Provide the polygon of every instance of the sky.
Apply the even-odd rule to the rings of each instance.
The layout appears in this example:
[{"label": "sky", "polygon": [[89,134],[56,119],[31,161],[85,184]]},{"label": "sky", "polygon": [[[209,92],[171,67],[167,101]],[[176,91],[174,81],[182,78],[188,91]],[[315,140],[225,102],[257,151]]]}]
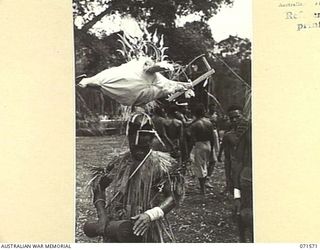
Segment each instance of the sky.
[{"label": "sky", "polygon": [[226,38],[230,35],[237,35],[242,38],[247,38],[252,40],[252,0],[234,0],[233,7],[223,7],[218,14],[210,19],[207,23],[210,25],[213,37],[216,41],[220,41]]},{"label": "sky", "polygon": [[[211,29],[213,38],[218,42],[229,37],[231,35],[235,36],[236,35],[242,38],[247,38],[252,40],[252,0],[234,0],[232,7],[226,6],[222,7],[216,15],[209,19],[208,23]],[[137,23],[131,18],[121,18],[116,15],[104,17],[102,22],[97,23],[94,27],[96,32],[103,31],[107,31],[107,33],[117,32],[115,31],[123,30],[131,35],[140,37],[142,33]],[[189,16],[180,18],[176,21],[179,26],[184,24],[185,22],[197,20],[197,17],[194,15],[189,15]],[[81,23],[81,20],[76,19],[74,24]]]},{"label": "sky", "polygon": [[[216,15],[209,19],[208,23],[211,29],[212,35],[214,39],[218,42],[227,38],[231,35],[235,36],[236,35],[242,38],[247,38],[252,40],[252,0],[234,0],[233,6],[226,6],[222,7]],[[177,23],[178,25],[182,25],[186,22],[195,20],[199,19],[194,15],[188,15],[190,16],[180,18]]]}]

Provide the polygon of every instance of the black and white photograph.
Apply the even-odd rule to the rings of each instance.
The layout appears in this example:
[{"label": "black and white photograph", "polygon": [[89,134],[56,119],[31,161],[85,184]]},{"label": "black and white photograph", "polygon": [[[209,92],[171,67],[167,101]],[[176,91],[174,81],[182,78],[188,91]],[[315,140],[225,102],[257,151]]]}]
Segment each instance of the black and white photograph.
[{"label": "black and white photograph", "polygon": [[252,0],[89,0],[73,0],[74,57],[75,61],[75,143],[76,167],[75,242],[82,243],[254,243],[254,214],[252,164],[252,110],[251,99],[253,83],[251,79],[252,25]]}]

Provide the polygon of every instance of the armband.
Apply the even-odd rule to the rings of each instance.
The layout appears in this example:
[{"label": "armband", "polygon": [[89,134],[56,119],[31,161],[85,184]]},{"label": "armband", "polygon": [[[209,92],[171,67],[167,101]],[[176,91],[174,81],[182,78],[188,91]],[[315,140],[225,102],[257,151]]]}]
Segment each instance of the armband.
[{"label": "armband", "polygon": [[235,188],[234,189],[234,199],[241,198],[241,191],[239,189]]},{"label": "armband", "polygon": [[164,215],[164,214],[163,210],[159,207],[155,207],[153,208],[148,210],[144,212],[144,213],[148,214],[152,222],[153,221],[157,220],[163,217]]}]

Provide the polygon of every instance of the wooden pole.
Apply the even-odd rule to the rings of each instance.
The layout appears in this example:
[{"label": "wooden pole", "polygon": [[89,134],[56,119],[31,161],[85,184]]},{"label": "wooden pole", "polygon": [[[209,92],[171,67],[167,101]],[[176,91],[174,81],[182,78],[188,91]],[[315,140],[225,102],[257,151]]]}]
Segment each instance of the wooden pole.
[{"label": "wooden pole", "polygon": [[[211,76],[211,75],[215,73],[215,71],[216,70],[212,69],[211,70],[202,75],[192,82],[192,85],[193,87],[197,85],[207,78]],[[183,94],[185,91],[183,92],[178,92],[174,94],[167,99],[168,101],[172,101],[174,100]]]}]

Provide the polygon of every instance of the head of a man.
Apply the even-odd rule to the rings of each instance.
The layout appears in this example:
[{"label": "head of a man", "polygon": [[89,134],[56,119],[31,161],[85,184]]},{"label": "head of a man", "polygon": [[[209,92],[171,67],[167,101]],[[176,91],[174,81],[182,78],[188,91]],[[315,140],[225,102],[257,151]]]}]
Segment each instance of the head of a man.
[{"label": "head of a man", "polygon": [[243,115],[242,111],[243,112],[241,107],[237,105],[233,105],[228,108],[228,115],[230,120],[231,126],[235,128],[236,127],[238,126],[240,122],[244,119]]},{"label": "head of a man", "polygon": [[163,108],[158,106],[156,106],[153,111],[154,115],[161,117],[165,117],[165,113]]},{"label": "head of a man", "polygon": [[199,104],[197,104],[192,110],[192,115],[194,115],[197,119],[201,118],[205,116],[205,108],[203,104],[201,103]]},{"label": "head of a man", "polygon": [[176,115],[177,110],[177,106],[173,104],[171,104],[171,105],[167,107],[167,114],[170,118],[174,118]]},{"label": "head of a man", "polygon": [[128,138],[130,151],[133,158],[137,160],[143,160],[150,150],[155,133],[153,129],[153,124],[151,118],[147,114],[143,113],[134,113],[131,117],[129,121],[128,128]]}]

